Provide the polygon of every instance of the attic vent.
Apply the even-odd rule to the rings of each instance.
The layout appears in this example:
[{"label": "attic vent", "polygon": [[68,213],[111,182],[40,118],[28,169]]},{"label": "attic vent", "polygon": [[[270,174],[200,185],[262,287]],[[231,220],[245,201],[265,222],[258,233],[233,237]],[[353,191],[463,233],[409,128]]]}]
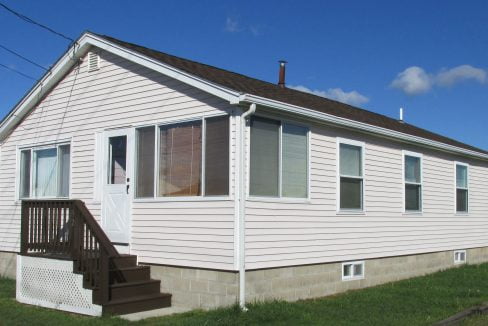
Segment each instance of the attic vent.
[{"label": "attic vent", "polygon": [[90,72],[95,71],[99,69],[99,56],[98,54],[93,52],[89,52],[88,57],[88,72]]}]

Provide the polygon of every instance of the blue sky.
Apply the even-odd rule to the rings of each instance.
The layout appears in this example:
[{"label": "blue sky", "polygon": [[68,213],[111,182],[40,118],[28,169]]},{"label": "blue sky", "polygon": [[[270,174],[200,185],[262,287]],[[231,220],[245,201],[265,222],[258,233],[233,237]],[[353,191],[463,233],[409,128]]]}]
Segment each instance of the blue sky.
[{"label": "blue sky", "polygon": [[[75,39],[85,30],[90,30],[272,82],[277,82],[278,59],[287,59],[287,85],[351,103],[360,107],[397,118],[399,107],[404,107],[407,122],[488,150],[488,135],[486,126],[488,121],[488,1],[470,1],[468,5],[459,1],[222,1],[127,1],[68,1],[64,0],[28,1],[0,0],[5,4],[29,17]],[[26,23],[0,8],[0,44],[20,53],[42,65],[49,66],[68,48],[67,41],[35,26]],[[32,80],[27,79],[0,67],[0,115],[4,116],[33,84]],[[37,78],[42,76],[43,71],[0,49],[0,63]]]}]

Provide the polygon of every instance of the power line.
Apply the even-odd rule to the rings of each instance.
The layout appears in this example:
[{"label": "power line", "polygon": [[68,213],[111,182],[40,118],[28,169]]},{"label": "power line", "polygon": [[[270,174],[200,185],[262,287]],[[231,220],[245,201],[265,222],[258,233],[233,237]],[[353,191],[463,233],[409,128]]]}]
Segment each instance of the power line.
[{"label": "power line", "polygon": [[4,4],[0,2],[0,7],[2,7],[19,18],[24,21],[38,26],[42,28],[47,30],[52,33],[59,36],[72,42],[75,42],[75,40],[67,36],[48,27],[42,24],[37,22],[30,18],[20,13],[19,13],[8,7]]},{"label": "power line", "polygon": [[12,54],[16,55],[16,56],[21,58],[26,61],[46,71],[48,71],[48,69],[27,58],[12,50],[6,47],[1,44],[0,43],[0,48],[1,48]]},{"label": "power line", "polygon": [[13,68],[0,63],[0,67],[2,67],[18,74],[26,78],[36,81],[37,79],[28,75],[25,74]]}]

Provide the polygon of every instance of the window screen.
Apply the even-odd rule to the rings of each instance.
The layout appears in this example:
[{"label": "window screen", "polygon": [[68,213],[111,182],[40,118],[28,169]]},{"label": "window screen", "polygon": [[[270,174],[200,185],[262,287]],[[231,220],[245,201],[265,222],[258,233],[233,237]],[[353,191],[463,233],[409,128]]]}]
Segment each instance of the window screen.
[{"label": "window screen", "polygon": [[205,120],[206,125],[205,128],[206,132],[205,139],[205,195],[209,196],[228,195],[229,189],[229,120],[227,115],[223,117],[209,118]]},{"label": "window screen", "polygon": [[308,178],[308,141],[307,136],[308,130],[306,128],[289,124],[283,124],[282,131],[282,197],[307,198]]},{"label": "window screen", "polygon": [[201,121],[192,121],[194,122],[183,123],[167,126],[160,127],[159,166],[159,196],[197,196],[201,194],[201,171],[202,149],[202,125]]},{"label": "window screen", "polygon": [[250,194],[256,196],[279,196],[279,140],[280,122],[278,121],[256,117],[251,118],[251,134],[250,157]]},{"label": "window screen", "polygon": [[468,167],[464,165],[456,164],[456,212],[468,212]]},{"label": "window screen", "polygon": [[405,172],[404,176],[405,180],[405,211],[421,211],[422,192],[421,177],[421,159],[420,157],[405,155],[404,160],[404,166]]},{"label": "window screen", "polygon": [[140,198],[145,197],[154,197],[154,177],[155,155],[155,127],[153,126],[136,129],[137,155],[136,160],[137,164],[136,173],[136,197]]}]

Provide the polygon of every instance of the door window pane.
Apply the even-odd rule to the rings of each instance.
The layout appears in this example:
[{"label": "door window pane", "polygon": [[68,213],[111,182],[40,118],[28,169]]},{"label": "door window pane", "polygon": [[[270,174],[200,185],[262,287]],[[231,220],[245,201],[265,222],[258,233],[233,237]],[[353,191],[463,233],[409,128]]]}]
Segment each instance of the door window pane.
[{"label": "door window pane", "polygon": [[420,159],[419,157],[409,156],[405,155],[405,181],[415,183],[420,183],[421,181],[421,170]]},{"label": "door window pane", "polygon": [[340,209],[362,209],[362,179],[356,179],[344,177],[340,177]]},{"label": "door window pane", "polygon": [[30,187],[31,165],[31,150],[21,150],[20,167],[20,192],[19,194],[20,198],[26,198],[30,197]]},{"label": "door window pane", "polygon": [[308,172],[307,168],[308,164],[308,157],[307,134],[308,130],[306,128],[288,124],[283,124],[282,137],[282,196],[286,197],[303,198],[307,197],[307,190]]},{"label": "door window pane", "polygon": [[57,197],[57,148],[49,148],[51,149],[35,150],[34,153],[34,193],[36,197]]},{"label": "door window pane", "polygon": [[137,164],[136,179],[136,197],[140,198],[143,197],[154,197],[154,177],[155,155],[155,127],[153,126],[136,129],[137,145],[137,149],[136,160]]},{"label": "door window pane", "polygon": [[280,122],[273,120],[263,118],[253,117],[251,120],[251,134],[250,157],[250,194],[256,196],[279,196],[279,136]]},{"label": "door window pane", "polygon": [[70,170],[70,145],[63,145],[59,147],[59,161],[60,159],[59,168],[59,174],[58,195],[60,197],[69,197],[69,192]]},{"label": "door window pane", "polygon": [[362,176],[362,161],[361,163],[362,147],[346,144],[340,144],[340,174],[347,176]]},{"label": "door window pane", "polygon": [[115,137],[109,137],[109,176],[108,184],[126,184],[126,160],[127,140],[127,136],[117,136]]},{"label": "door window pane", "polygon": [[159,165],[159,196],[198,196],[201,192],[201,171],[202,143],[201,138],[202,134],[201,129],[201,121],[192,122],[160,127],[160,142]]},{"label": "door window pane", "polygon": [[229,189],[229,120],[227,116],[219,117],[206,119],[205,154],[205,195],[209,196],[228,195]]},{"label": "door window pane", "polygon": [[406,184],[405,187],[405,209],[407,210],[416,211],[420,211],[421,209],[421,187],[420,185],[410,184]]}]

